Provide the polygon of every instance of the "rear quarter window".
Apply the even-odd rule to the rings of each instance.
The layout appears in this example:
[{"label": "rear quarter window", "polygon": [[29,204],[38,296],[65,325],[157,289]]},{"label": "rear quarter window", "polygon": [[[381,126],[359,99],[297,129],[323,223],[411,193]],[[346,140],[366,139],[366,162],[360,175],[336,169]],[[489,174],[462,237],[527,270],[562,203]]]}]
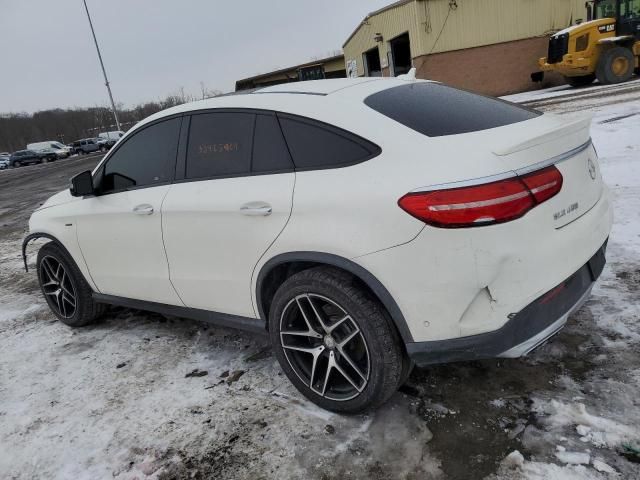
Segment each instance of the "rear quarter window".
[{"label": "rear quarter window", "polygon": [[529,109],[498,99],[484,96],[436,83],[418,82],[395,87],[374,94],[366,98],[364,103],[376,111],[426,136],[434,137],[466,133],[490,129],[529,120],[543,113]]},{"label": "rear quarter window", "polygon": [[376,145],[354,134],[332,126],[309,119],[283,114],[278,114],[280,124],[295,166],[295,170],[307,170],[344,167],[363,162],[379,154],[381,149]]}]

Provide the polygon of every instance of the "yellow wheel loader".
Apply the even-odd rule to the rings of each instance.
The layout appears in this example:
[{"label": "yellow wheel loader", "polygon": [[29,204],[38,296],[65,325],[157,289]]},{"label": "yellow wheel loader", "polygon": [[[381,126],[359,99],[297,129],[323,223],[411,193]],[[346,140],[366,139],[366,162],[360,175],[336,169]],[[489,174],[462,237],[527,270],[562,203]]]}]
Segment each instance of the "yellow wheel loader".
[{"label": "yellow wheel loader", "polygon": [[542,81],[545,72],[554,71],[561,74],[571,86],[582,86],[590,84],[597,78],[601,84],[612,84],[624,82],[630,79],[634,72],[639,73],[640,43],[640,0],[593,0],[586,3],[588,21],[575,25],[556,33],[550,37],[548,56],[539,60],[541,71],[532,74],[532,81]]}]

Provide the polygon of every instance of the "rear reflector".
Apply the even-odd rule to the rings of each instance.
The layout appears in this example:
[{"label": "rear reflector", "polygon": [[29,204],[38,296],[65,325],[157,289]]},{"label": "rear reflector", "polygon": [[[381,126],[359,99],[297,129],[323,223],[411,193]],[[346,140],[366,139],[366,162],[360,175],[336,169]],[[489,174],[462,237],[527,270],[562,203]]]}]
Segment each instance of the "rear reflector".
[{"label": "rear reflector", "polygon": [[504,180],[480,185],[432,191],[410,193],[402,197],[398,202],[399,206],[408,213],[430,225],[445,228],[461,228],[488,225],[507,222],[521,217],[537,205],[553,197],[561,190],[563,179],[561,173],[554,165],[523,176],[518,176]]}]

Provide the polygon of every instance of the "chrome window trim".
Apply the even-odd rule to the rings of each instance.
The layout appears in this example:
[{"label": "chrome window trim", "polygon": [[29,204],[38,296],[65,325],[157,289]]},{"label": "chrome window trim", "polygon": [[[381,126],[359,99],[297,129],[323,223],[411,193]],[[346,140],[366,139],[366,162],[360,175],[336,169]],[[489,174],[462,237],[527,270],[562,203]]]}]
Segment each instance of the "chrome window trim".
[{"label": "chrome window trim", "polygon": [[570,159],[587,149],[592,145],[591,137],[587,142],[562,154],[526,167],[493,175],[455,182],[444,183],[430,186],[420,187],[413,190],[409,193],[417,193],[467,187],[485,184],[499,181],[524,175]]}]

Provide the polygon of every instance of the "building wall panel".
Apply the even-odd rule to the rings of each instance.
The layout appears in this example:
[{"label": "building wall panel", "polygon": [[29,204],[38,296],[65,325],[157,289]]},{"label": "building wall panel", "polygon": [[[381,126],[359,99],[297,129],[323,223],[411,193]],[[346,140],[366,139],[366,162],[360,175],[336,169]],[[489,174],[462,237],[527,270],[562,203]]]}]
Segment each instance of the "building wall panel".
[{"label": "building wall panel", "polygon": [[[358,75],[364,75],[362,53],[378,46],[383,68],[387,57],[388,41],[402,33],[409,31],[412,58],[427,55],[544,36],[567,26],[579,18],[586,20],[586,11],[583,0],[456,0],[457,8],[450,7],[450,0],[415,0],[386,10],[366,19],[344,46],[345,60],[356,60]],[[374,40],[375,33],[381,33],[383,37],[382,43]]]}]

